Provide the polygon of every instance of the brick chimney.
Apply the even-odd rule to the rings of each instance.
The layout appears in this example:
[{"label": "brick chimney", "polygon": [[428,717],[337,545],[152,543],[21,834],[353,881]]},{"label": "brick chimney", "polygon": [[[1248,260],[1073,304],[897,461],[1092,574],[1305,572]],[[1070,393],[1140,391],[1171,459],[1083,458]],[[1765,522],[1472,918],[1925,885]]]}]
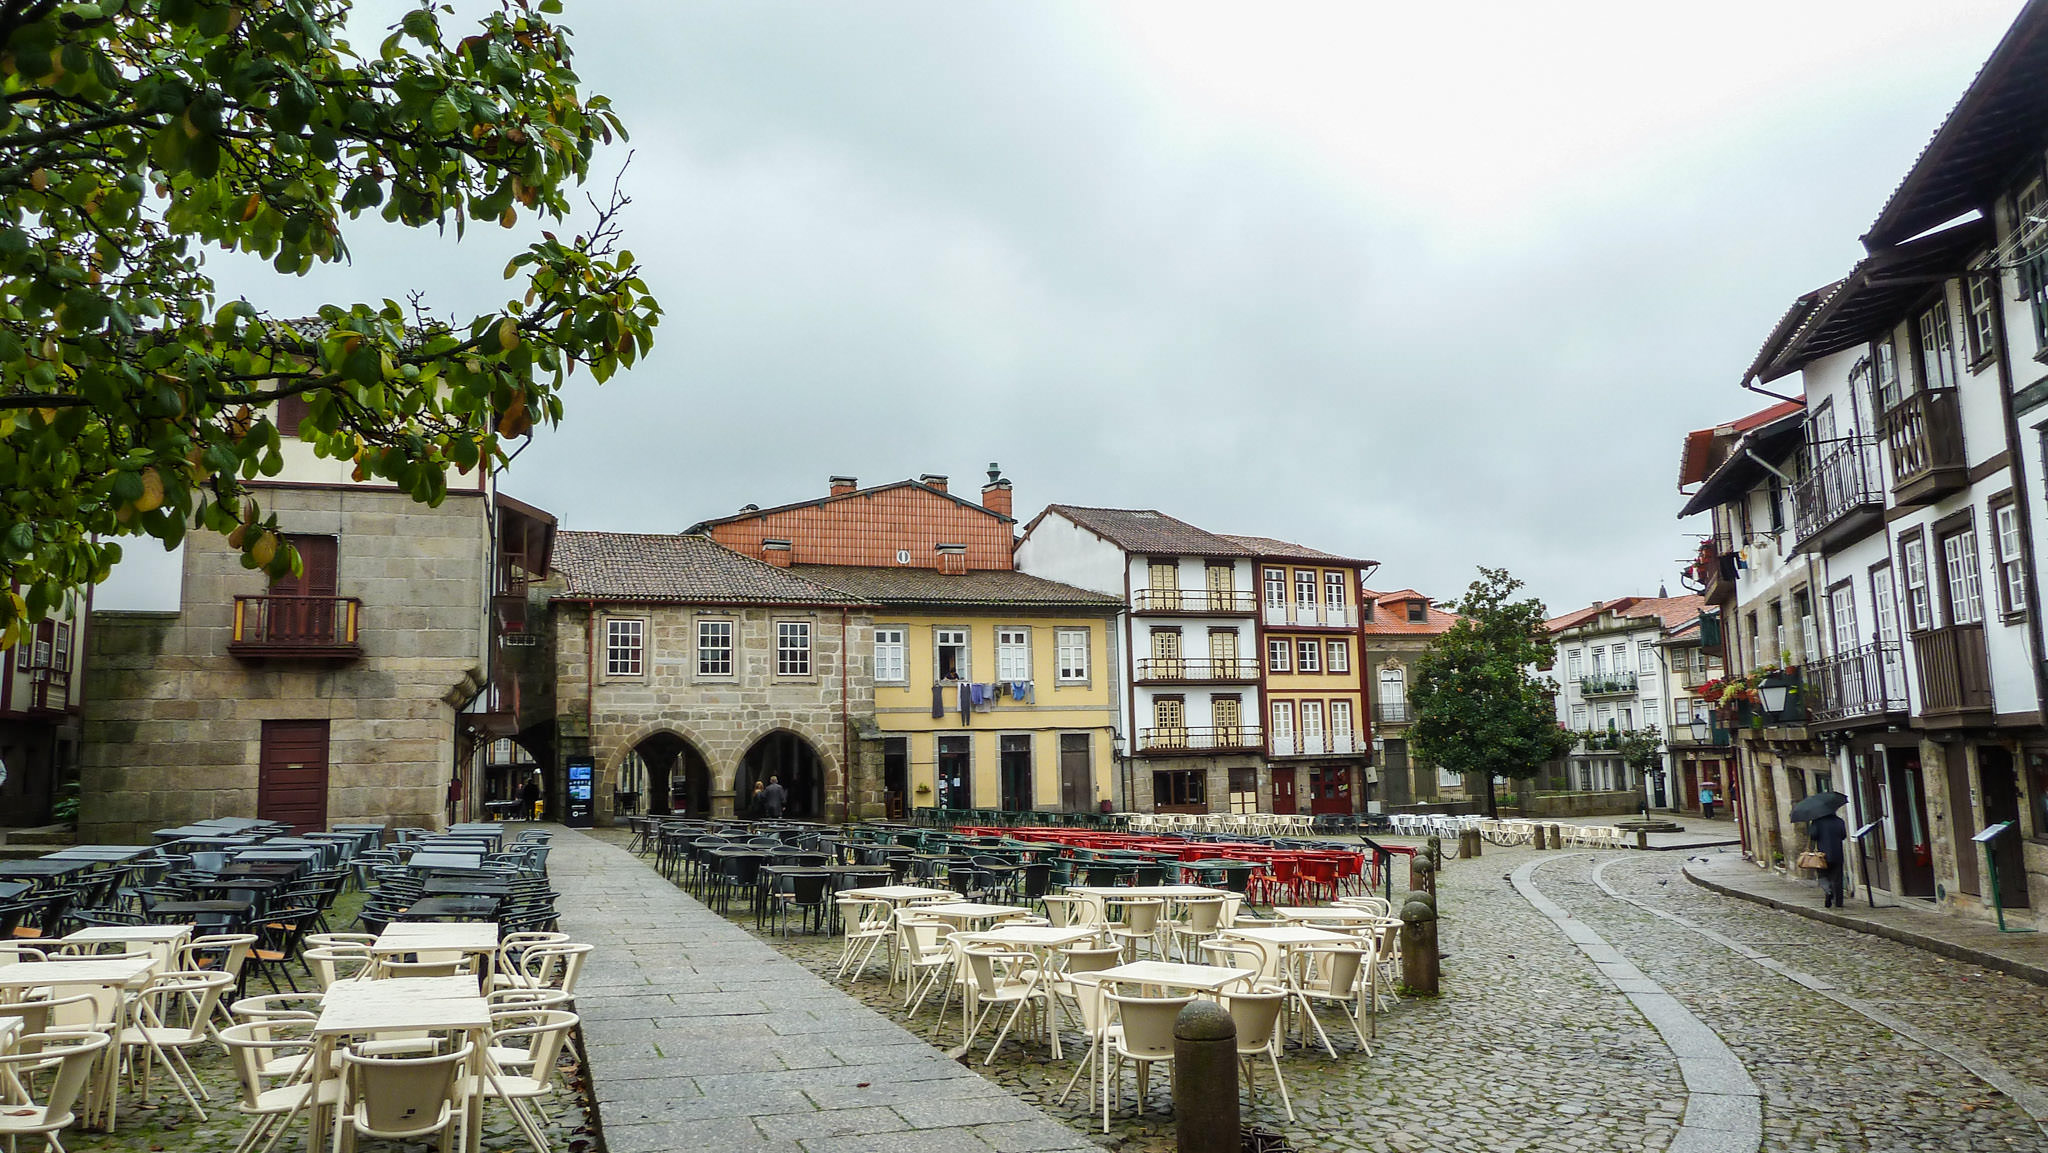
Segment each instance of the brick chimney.
[{"label": "brick chimney", "polygon": [[1006,517],[1012,516],[1012,486],[1009,480],[1002,478],[999,466],[996,462],[991,462],[988,469],[989,481],[981,488],[982,502],[985,509]]},{"label": "brick chimney", "polygon": [[769,538],[762,541],[763,559],[772,566],[786,568],[792,564],[794,551],[790,540]]},{"label": "brick chimney", "polygon": [[924,474],[918,478],[921,483],[942,493],[947,491],[948,485],[948,477],[943,474]]},{"label": "brick chimney", "polygon": [[856,490],[858,486],[855,476],[830,476],[828,484],[830,496],[840,496],[848,494]]},{"label": "brick chimney", "polygon": [[942,543],[935,546],[938,557],[938,571],[944,574],[961,575],[967,571],[966,552],[966,545]]}]

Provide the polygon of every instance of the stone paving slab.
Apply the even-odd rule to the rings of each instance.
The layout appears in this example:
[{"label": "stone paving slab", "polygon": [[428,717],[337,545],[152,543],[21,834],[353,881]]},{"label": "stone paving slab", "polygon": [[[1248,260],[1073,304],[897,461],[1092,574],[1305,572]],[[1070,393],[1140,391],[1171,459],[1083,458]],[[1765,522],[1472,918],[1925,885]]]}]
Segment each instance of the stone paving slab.
[{"label": "stone paving slab", "polygon": [[1098,1146],[830,985],[796,962],[695,901],[625,850],[574,830],[558,829],[549,860],[564,932],[596,946],[579,981],[577,1004],[605,1145],[613,1153],[666,1153],[677,1149],[746,1153],[989,1153],[1094,1153]]},{"label": "stone paving slab", "polygon": [[[1819,887],[1813,880],[1789,879],[1757,867],[1734,852],[1719,851],[1685,862],[1685,878],[1706,889],[1833,925],[1886,938],[2048,986],[2048,932],[2000,933],[1992,922],[1965,915],[1938,911],[1922,902],[1899,899],[1878,889],[1874,909],[1860,887],[1855,898],[1843,909],[1822,908]],[[2024,925],[2025,911],[2007,923]]]}]

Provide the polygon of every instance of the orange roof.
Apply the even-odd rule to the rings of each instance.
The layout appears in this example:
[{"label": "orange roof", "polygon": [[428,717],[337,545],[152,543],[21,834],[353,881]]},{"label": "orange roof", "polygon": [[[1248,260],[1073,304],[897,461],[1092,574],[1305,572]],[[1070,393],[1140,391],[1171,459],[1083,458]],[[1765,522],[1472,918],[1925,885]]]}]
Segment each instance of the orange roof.
[{"label": "orange roof", "polygon": [[1377,607],[1372,618],[1361,623],[1361,632],[1370,635],[1434,636],[1446,632],[1460,619],[1457,614],[1440,609],[1431,604],[1425,609],[1425,621],[1408,620],[1405,604],[1418,599],[1428,600],[1424,595],[1410,588],[1388,593],[1376,592],[1368,589],[1362,594]]},{"label": "orange roof", "polygon": [[1706,603],[1704,596],[1688,594],[1675,597],[1620,597],[1556,617],[1545,622],[1547,630],[1554,633],[1586,624],[1604,613],[1611,611],[1624,619],[1656,619],[1662,628],[1671,629],[1686,621],[1696,618]]},{"label": "orange roof", "polygon": [[1773,422],[1787,415],[1800,411],[1804,406],[1800,401],[1783,401],[1723,425],[1688,432],[1684,441],[1678,485],[1680,489],[1703,482],[1712,472],[1716,463],[1712,457],[1711,449],[1718,438],[1737,435]]}]

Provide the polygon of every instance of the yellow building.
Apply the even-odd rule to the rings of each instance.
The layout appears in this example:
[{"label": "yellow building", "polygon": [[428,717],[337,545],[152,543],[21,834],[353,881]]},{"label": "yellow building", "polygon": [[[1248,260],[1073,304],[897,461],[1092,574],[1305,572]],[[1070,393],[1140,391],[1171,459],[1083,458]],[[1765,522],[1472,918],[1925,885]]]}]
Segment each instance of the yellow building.
[{"label": "yellow building", "polygon": [[932,569],[795,564],[792,573],[872,603],[875,716],[884,748],[884,787],[892,812],[902,807],[1057,812],[1094,811],[1112,795],[1117,669],[1110,636],[1121,600],[1012,570],[941,571]]}]

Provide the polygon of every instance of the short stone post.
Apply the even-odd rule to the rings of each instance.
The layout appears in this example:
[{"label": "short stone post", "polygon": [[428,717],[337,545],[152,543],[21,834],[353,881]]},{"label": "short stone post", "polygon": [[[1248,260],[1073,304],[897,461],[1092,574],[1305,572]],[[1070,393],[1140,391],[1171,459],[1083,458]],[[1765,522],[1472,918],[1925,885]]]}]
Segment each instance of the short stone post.
[{"label": "short stone post", "polygon": [[1235,1021],[1227,1011],[1214,1002],[1197,1000],[1180,1010],[1174,1026],[1175,1052],[1171,1073],[1178,1153],[1240,1153],[1242,1139],[1239,1106],[1239,1062]]},{"label": "short stone post", "polygon": [[1417,996],[1438,996],[1440,980],[1440,958],[1437,925],[1438,916],[1433,900],[1424,900],[1420,894],[1411,894],[1401,910],[1402,931],[1402,978],[1405,989]]},{"label": "short stone post", "polygon": [[1481,855],[1481,845],[1482,837],[1479,830],[1474,829],[1461,830],[1460,857],[1476,858]]},{"label": "short stone post", "polygon": [[1429,893],[1434,898],[1436,888],[1436,865],[1427,852],[1411,857],[1409,887],[1412,891]]},{"label": "short stone post", "polygon": [[1553,849],[1559,849],[1564,848],[1560,825],[1552,823],[1548,826],[1549,840],[1549,846]]},{"label": "short stone post", "polygon": [[1444,861],[1442,838],[1438,835],[1432,835],[1426,839],[1426,854],[1431,861],[1434,868],[1440,869]]},{"label": "short stone post", "polygon": [[1531,846],[1537,850],[1545,850],[1550,847],[1547,842],[1546,827],[1539,823],[1531,825]]},{"label": "short stone post", "polygon": [[1638,828],[1635,835],[1637,849],[1647,851],[1649,848],[1647,829]]}]

